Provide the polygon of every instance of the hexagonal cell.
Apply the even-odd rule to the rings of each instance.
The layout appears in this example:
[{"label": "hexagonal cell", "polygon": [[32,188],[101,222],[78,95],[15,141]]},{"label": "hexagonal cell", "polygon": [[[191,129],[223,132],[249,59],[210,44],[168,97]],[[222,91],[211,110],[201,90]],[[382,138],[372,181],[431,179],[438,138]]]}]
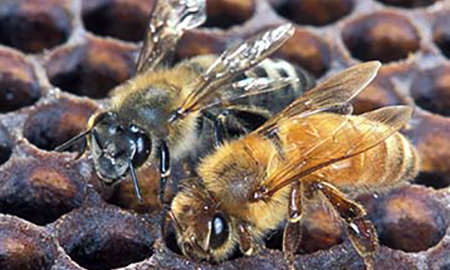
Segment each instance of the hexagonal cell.
[{"label": "hexagonal cell", "polygon": [[413,81],[411,88],[411,94],[417,105],[426,110],[445,116],[450,116],[450,65],[445,64],[434,68],[420,72]]},{"label": "hexagonal cell", "polygon": [[441,0],[376,0],[384,4],[398,7],[409,8],[424,7],[432,5]]},{"label": "hexagonal cell", "polygon": [[325,73],[328,69],[331,61],[331,53],[328,45],[318,37],[307,31],[297,28],[294,34],[274,55],[274,57],[279,57],[285,59],[302,67],[312,73],[315,77],[319,77]]},{"label": "hexagonal cell", "polygon": [[35,103],[41,96],[39,84],[33,67],[25,60],[23,55],[15,51],[6,49],[0,49],[0,90],[0,113],[10,112]]},{"label": "hexagonal cell", "polygon": [[233,26],[242,24],[246,21],[252,17],[254,11],[255,5],[255,0],[207,0],[207,18],[206,22],[201,27],[215,27],[223,29],[227,29]]},{"label": "hexagonal cell", "polygon": [[[97,107],[91,102],[71,100],[64,98],[62,98],[53,103],[43,105],[35,108],[26,121],[24,127],[24,137],[30,142],[41,149],[50,151],[73,137],[81,132],[85,130],[89,118],[95,111]],[[77,144],[69,150],[76,151],[80,149],[81,145]]]},{"label": "hexagonal cell", "polygon": [[448,187],[450,183],[450,165],[448,161],[450,158],[450,154],[448,150],[450,146],[450,142],[448,139],[450,135],[450,127],[448,124],[448,118],[445,118],[438,115],[427,113],[421,110],[416,110],[414,117],[410,123],[410,127],[404,131],[414,144],[420,157],[420,173],[418,177],[415,181],[419,184],[436,188]]},{"label": "hexagonal cell", "polygon": [[444,55],[448,58],[450,58],[450,30],[448,26],[449,24],[450,26],[450,13],[446,12],[439,15],[433,26],[433,39],[436,44]]},{"label": "hexagonal cell", "polygon": [[343,234],[342,221],[338,219],[336,215],[332,214],[328,209],[324,209],[324,205],[316,205],[307,210],[311,212],[307,214],[303,221],[302,240],[299,249],[300,254],[312,253],[321,250],[326,250],[343,242]]},{"label": "hexagonal cell", "polygon": [[101,36],[109,36],[129,41],[136,42],[142,40],[145,34],[148,20],[155,1],[129,0],[82,0],[82,16],[84,25],[88,31]]},{"label": "hexagonal cell", "polygon": [[176,49],[175,56],[175,62],[176,62],[199,55],[212,54],[220,54],[225,48],[225,41],[221,38],[214,35],[210,33],[201,31],[189,31],[184,34],[181,39]]},{"label": "hexagonal cell", "polygon": [[405,17],[397,13],[385,12],[379,12],[358,18],[345,26],[342,32],[342,36],[345,44],[354,58],[364,61],[375,60],[379,60],[385,63],[404,59],[410,54],[418,50],[420,46],[420,37],[418,31],[412,23]]},{"label": "hexagonal cell", "polygon": [[15,217],[0,215],[0,268],[10,270],[50,270],[57,256],[57,249],[54,238],[51,237],[42,231],[43,229]]},{"label": "hexagonal cell", "polygon": [[448,173],[442,172],[420,172],[418,176],[414,179],[414,183],[420,185],[426,186],[427,187],[431,187],[435,189],[441,189],[450,186],[450,177]]},{"label": "hexagonal cell", "polygon": [[391,66],[382,66],[376,77],[352,102],[355,114],[360,114],[374,110],[386,106],[396,105],[400,104],[402,100],[398,96],[399,94],[393,81],[393,79],[401,79],[409,74],[410,70],[410,66],[396,65]]},{"label": "hexagonal cell", "polygon": [[11,165],[0,172],[0,212],[15,215],[38,224],[46,224],[54,221],[62,215],[79,206],[83,200],[85,184],[82,177],[76,168],[56,155],[44,155],[34,159],[23,159],[11,161]]},{"label": "hexagonal cell", "polygon": [[131,263],[141,261],[152,256],[152,245],[154,241],[153,231],[151,225],[141,217],[119,209],[114,207],[95,207],[93,208],[84,208],[73,211],[57,222],[54,227],[56,231],[59,242],[70,257],[81,266],[87,269],[94,270],[117,268],[125,266]]},{"label": "hexagonal cell", "polygon": [[46,70],[51,83],[65,91],[73,93],[80,96],[87,96],[91,98],[98,99],[106,97],[110,90],[127,79],[133,74],[134,68],[134,58],[132,54],[135,49],[118,43],[113,41],[91,38],[87,43],[77,46],[64,47],[56,51],[51,55],[46,63]]},{"label": "hexagonal cell", "polygon": [[[297,253],[300,254],[311,254],[320,250],[327,250],[334,246],[341,244],[343,241],[343,233],[342,222],[338,219],[336,215],[330,212],[330,209],[321,204],[312,205],[308,204],[307,209],[307,213],[304,213],[302,220],[301,237],[301,241]],[[270,249],[282,250],[283,234],[285,225],[274,233],[270,235],[266,241],[266,247]]]},{"label": "hexagonal cell", "polygon": [[70,14],[64,5],[68,2],[55,0],[30,1],[22,0],[19,1],[7,0],[1,2],[0,7],[0,43],[9,46],[14,47],[22,51],[30,53],[37,53],[63,43],[68,39],[72,28]]},{"label": "hexagonal cell", "polygon": [[4,126],[0,124],[0,165],[1,165],[8,161],[10,158],[12,154],[12,147],[13,147],[11,138],[8,132]]},{"label": "hexagonal cell", "polygon": [[285,1],[275,7],[276,11],[282,16],[298,24],[306,25],[321,26],[333,23],[351,13],[354,6],[354,0],[294,0],[292,1]]},{"label": "hexagonal cell", "polygon": [[437,202],[432,199],[434,195],[428,190],[422,187],[416,186],[407,186],[405,187],[396,189],[389,193],[372,199],[366,209],[370,218],[376,227],[379,238],[381,244],[394,249],[402,250],[408,252],[417,252],[426,250],[438,244],[444,236],[448,226],[445,220],[445,214]]}]

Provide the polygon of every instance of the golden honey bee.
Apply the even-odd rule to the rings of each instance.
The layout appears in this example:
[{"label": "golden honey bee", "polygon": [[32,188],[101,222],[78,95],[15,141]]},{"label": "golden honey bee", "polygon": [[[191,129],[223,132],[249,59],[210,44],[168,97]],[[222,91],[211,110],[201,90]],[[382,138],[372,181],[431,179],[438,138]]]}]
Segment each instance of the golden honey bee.
[{"label": "golden honey bee", "polygon": [[393,106],[383,108],[360,115],[350,115],[352,106],[348,103],[373,80],[380,66],[380,62],[374,61],[354,66],[325,81],[300,97],[285,109],[254,131],[239,139],[225,143],[200,162],[198,169],[198,177],[187,179],[181,182],[179,191],[172,201],[169,217],[175,227],[178,243],[183,253],[190,258],[217,261],[226,260],[238,243],[242,254],[252,255],[262,247],[262,239],[269,231],[274,230],[287,220],[283,240],[283,250],[287,259],[292,259],[300,243],[302,217],[307,214],[308,205],[324,202],[345,222],[349,238],[357,252],[364,260],[367,268],[373,268],[372,256],[377,249],[378,241],[373,225],[365,218],[366,212],[360,204],[348,198],[345,192],[358,193],[386,190],[414,177],[418,170],[418,158],[413,146],[398,130],[404,126],[411,117],[412,109],[406,106]]},{"label": "golden honey bee", "polygon": [[186,30],[196,27],[205,21],[205,0],[159,0],[156,4],[137,63],[136,76],[112,90],[111,109],[98,111],[90,119],[86,130],[56,149],[62,151],[82,138],[86,137],[96,172],[102,181],[109,185],[118,183],[130,174],[138,198],[142,202],[135,170],[145,164],[156,164],[159,160],[160,180],[160,195],[162,199],[166,179],[170,176],[170,160],[179,159],[199,147],[203,131],[199,124],[204,120],[209,121],[213,127],[213,134],[217,144],[226,139],[237,137],[257,128],[275,112],[286,106],[307,89],[313,86],[313,81],[308,73],[281,60],[265,59],[284,43],[293,33],[294,29],[290,24],[272,28],[260,34],[254,36],[216,56],[200,56],[186,60],[171,68],[167,68],[164,64],[174,50],[178,40]]}]

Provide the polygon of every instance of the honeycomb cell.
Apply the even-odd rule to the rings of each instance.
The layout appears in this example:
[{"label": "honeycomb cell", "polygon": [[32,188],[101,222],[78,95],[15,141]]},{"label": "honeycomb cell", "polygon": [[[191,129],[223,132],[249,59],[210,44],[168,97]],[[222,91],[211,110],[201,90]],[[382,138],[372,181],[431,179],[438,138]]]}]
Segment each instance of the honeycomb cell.
[{"label": "honeycomb cell", "polygon": [[51,55],[46,64],[46,69],[51,83],[65,91],[81,96],[86,96],[96,99],[104,98],[112,88],[123,82],[132,75],[134,68],[134,59],[132,55],[133,50],[130,46],[125,46],[113,41],[92,38],[86,44],[78,46],[61,48]]},{"label": "honeycomb cell", "polygon": [[46,224],[54,221],[64,214],[81,204],[83,198],[85,183],[77,168],[56,156],[50,155],[44,155],[37,158],[24,159],[11,161],[11,165],[0,172],[0,212],[3,213],[13,214],[36,224]]},{"label": "honeycomb cell", "polygon": [[442,65],[431,69],[423,71],[418,74],[413,81],[411,88],[411,94],[414,99],[416,104],[422,108],[431,112],[446,116],[450,116],[450,65]]},{"label": "honeycomb cell", "polygon": [[438,172],[420,172],[418,176],[415,178],[414,183],[428,187],[431,187],[435,189],[441,189],[450,186],[450,177],[448,173]]},{"label": "honeycomb cell", "polygon": [[23,55],[15,51],[4,49],[0,49],[0,113],[10,112],[35,103],[41,96],[39,84],[34,70],[30,64],[25,60]]},{"label": "honeycomb cell", "polygon": [[6,0],[0,3],[0,43],[9,46],[14,47],[22,51],[29,53],[37,53],[63,43],[67,40],[70,35],[71,29],[71,18],[68,12],[63,5],[64,1],[52,0],[30,1],[23,0],[17,1]]},{"label": "honeycomb cell", "polygon": [[[301,241],[298,250],[298,254],[310,254],[320,250],[327,250],[330,248],[343,242],[343,232],[341,224],[341,221],[326,208],[322,205],[308,205],[308,213],[304,213],[302,220],[302,226]],[[284,227],[283,225],[283,229],[279,229],[275,233],[271,234],[266,242],[266,248],[273,249],[282,250],[283,235]]]},{"label": "honeycomb cell", "polygon": [[382,66],[375,79],[356,97],[352,103],[355,114],[360,114],[374,110],[386,106],[397,105],[402,103],[397,90],[396,92],[396,86],[394,82],[395,79],[400,80],[409,72],[408,66],[396,65],[394,66]]},{"label": "honeycomb cell", "polygon": [[306,25],[321,26],[333,23],[351,13],[354,5],[353,0],[295,0],[293,1],[285,1],[280,5],[275,7],[277,12],[284,17],[298,24]]},{"label": "honeycomb cell", "polygon": [[220,54],[225,48],[225,42],[223,39],[214,36],[209,33],[196,31],[191,31],[185,33],[182,37],[176,49],[175,58],[175,62],[190,58],[198,55],[213,54]]},{"label": "honeycomb cell", "polygon": [[[93,103],[87,102],[70,100],[65,98],[62,98],[53,103],[43,105],[36,108],[30,115],[26,121],[24,127],[24,137],[30,142],[41,149],[49,151],[60,145],[85,130],[88,119],[95,112],[96,107]],[[68,150],[77,151],[81,148],[81,144],[78,144]]]},{"label": "honeycomb cell", "polygon": [[57,255],[57,249],[54,238],[44,233],[42,229],[29,223],[15,217],[0,215],[0,268],[6,270],[50,270]]},{"label": "honeycomb cell", "polygon": [[94,207],[92,208],[83,208],[73,211],[57,222],[55,226],[59,242],[70,257],[81,266],[90,270],[96,270],[116,268],[125,266],[131,263],[141,261],[152,256],[152,246],[154,238],[151,234],[152,230],[150,224],[141,217],[112,207]]},{"label": "honeycomb cell", "polygon": [[416,147],[420,158],[420,168],[421,172],[416,180],[419,184],[436,188],[445,187],[450,183],[450,165],[448,161],[450,158],[450,154],[448,150],[450,146],[450,142],[448,139],[450,135],[450,128],[448,124],[447,119],[435,114],[427,113],[421,110],[416,110],[414,117],[410,123],[410,128],[406,129],[405,130],[406,135],[410,138]]},{"label": "honeycomb cell", "polygon": [[206,22],[201,27],[215,27],[223,29],[227,29],[233,26],[242,24],[249,19],[250,19],[254,12],[255,0],[207,0],[207,18]]},{"label": "honeycomb cell", "polygon": [[435,22],[433,26],[433,39],[436,44],[444,55],[448,58],[450,58],[450,30],[448,26],[449,24],[450,26],[450,13],[446,11],[446,13],[441,14]]},{"label": "honeycomb cell", "polygon": [[97,35],[115,37],[123,40],[136,42],[142,40],[145,34],[148,20],[155,1],[129,0],[115,0],[111,1],[107,0],[83,0],[82,5],[82,12],[83,22],[86,29]]},{"label": "honeycomb cell", "polygon": [[399,7],[408,8],[425,7],[433,4],[441,0],[376,0],[384,4]]},{"label": "honeycomb cell", "polygon": [[438,244],[440,240],[444,237],[447,227],[445,220],[443,210],[438,206],[437,202],[432,200],[431,195],[425,188],[409,186],[397,189],[390,193],[373,199],[370,206],[366,208],[372,221],[376,227],[379,238],[381,244],[394,249],[402,250],[408,252],[417,252],[426,250]]},{"label": "honeycomb cell", "polygon": [[345,44],[350,51],[353,57],[363,61],[375,60],[379,60],[385,63],[404,59],[410,54],[418,50],[420,46],[420,37],[417,30],[408,19],[396,13],[375,13],[359,18],[348,24],[343,28],[342,36]]},{"label": "honeycomb cell", "polygon": [[0,125],[0,165],[4,164],[6,162],[10,159],[12,152],[12,147],[13,147],[10,135],[6,129],[3,125]]},{"label": "honeycomb cell", "polygon": [[315,210],[306,215],[305,216],[303,226],[302,241],[299,248],[299,252],[302,254],[312,253],[321,250],[326,250],[343,242],[342,236],[343,232],[340,220],[334,215],[334,216],[321,205],[313,208]]},{"label": "honeycomb cell", "polygon": [[325,73],[329,68],[331,57],[329,46],[318,37],[305,30],[299,29],[297,28],[293,36],[275,53],[275,57],[279,57],[285,59],[302,67],[309,71],[314,77],[319,77]]}]

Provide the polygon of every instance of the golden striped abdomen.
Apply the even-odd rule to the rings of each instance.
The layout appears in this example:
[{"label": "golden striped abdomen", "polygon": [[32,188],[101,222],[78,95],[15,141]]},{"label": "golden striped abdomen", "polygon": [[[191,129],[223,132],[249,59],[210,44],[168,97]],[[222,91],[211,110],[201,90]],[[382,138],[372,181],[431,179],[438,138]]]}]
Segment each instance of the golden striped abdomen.
[{"label": "golden striped abdomen", "polygon": [[335,186],[350,191],[363,192],[379,190],[385,188],[390,188],[404,181],[411,180],[418,173],[419,161],[416,151],[408,139],[400,133],[396,132],[391,136],[371,149],[356,156],[333,164],[314,173]]},{"label": "golden striped abdomen", "polygon": [[[292,176],[300,172],[314,170],[303,177],[329,182],[339,188],[351,190],[365,188],[364,192],[371,188],[378,189],[384,187],[388,188],[402,181],[412,179],[418,171],[418,160],[416,152],[410,142],[402,135],[383,123],[378,122],[367,119],[363,116],[346,116],[329,113],[321,113],[290,121],[278,127],[276,134],[281,145],[280,152],[286,162],[296,162]],[[334,162],[346,156],[351,156],[340,161]],[[271,181],[283,181],[278,177]]]}]

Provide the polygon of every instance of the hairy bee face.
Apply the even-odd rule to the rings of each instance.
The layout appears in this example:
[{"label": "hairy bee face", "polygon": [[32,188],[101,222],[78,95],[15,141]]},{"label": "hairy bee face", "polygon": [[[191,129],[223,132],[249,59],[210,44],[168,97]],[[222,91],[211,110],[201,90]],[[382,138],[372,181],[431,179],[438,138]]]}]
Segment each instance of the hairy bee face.
[{"label": "hairy bee face", "polygon": [[119,180],[127,174],[132,167],[136,168],[143,164],[148,157],[151,151],[151,139],[141,128],[131,123],[125,123],[120,121],[115,113],[107,112],[98,115],[95,120],[89,138],[89,142],[95,168],[98,173],[99,177],[103,179],[106,183],[111,184]]},{"label": "hairy bee face", "polygon": [[[192,259],[199,260],[205,259],[209,261],[215,261],[219,260],[223,257],[222,252],[228,252],[233,249],[228,248],[231,242],[232,230],[231,220],[226,214],[219,209],[217,204],[209,198],[201,196],[196,196],[191,193],[181,191],[174,200],[172,206],[172,218],[176,226],[178,243],[184,255]],[[223,247],[227,247],[225,251]]]}]

